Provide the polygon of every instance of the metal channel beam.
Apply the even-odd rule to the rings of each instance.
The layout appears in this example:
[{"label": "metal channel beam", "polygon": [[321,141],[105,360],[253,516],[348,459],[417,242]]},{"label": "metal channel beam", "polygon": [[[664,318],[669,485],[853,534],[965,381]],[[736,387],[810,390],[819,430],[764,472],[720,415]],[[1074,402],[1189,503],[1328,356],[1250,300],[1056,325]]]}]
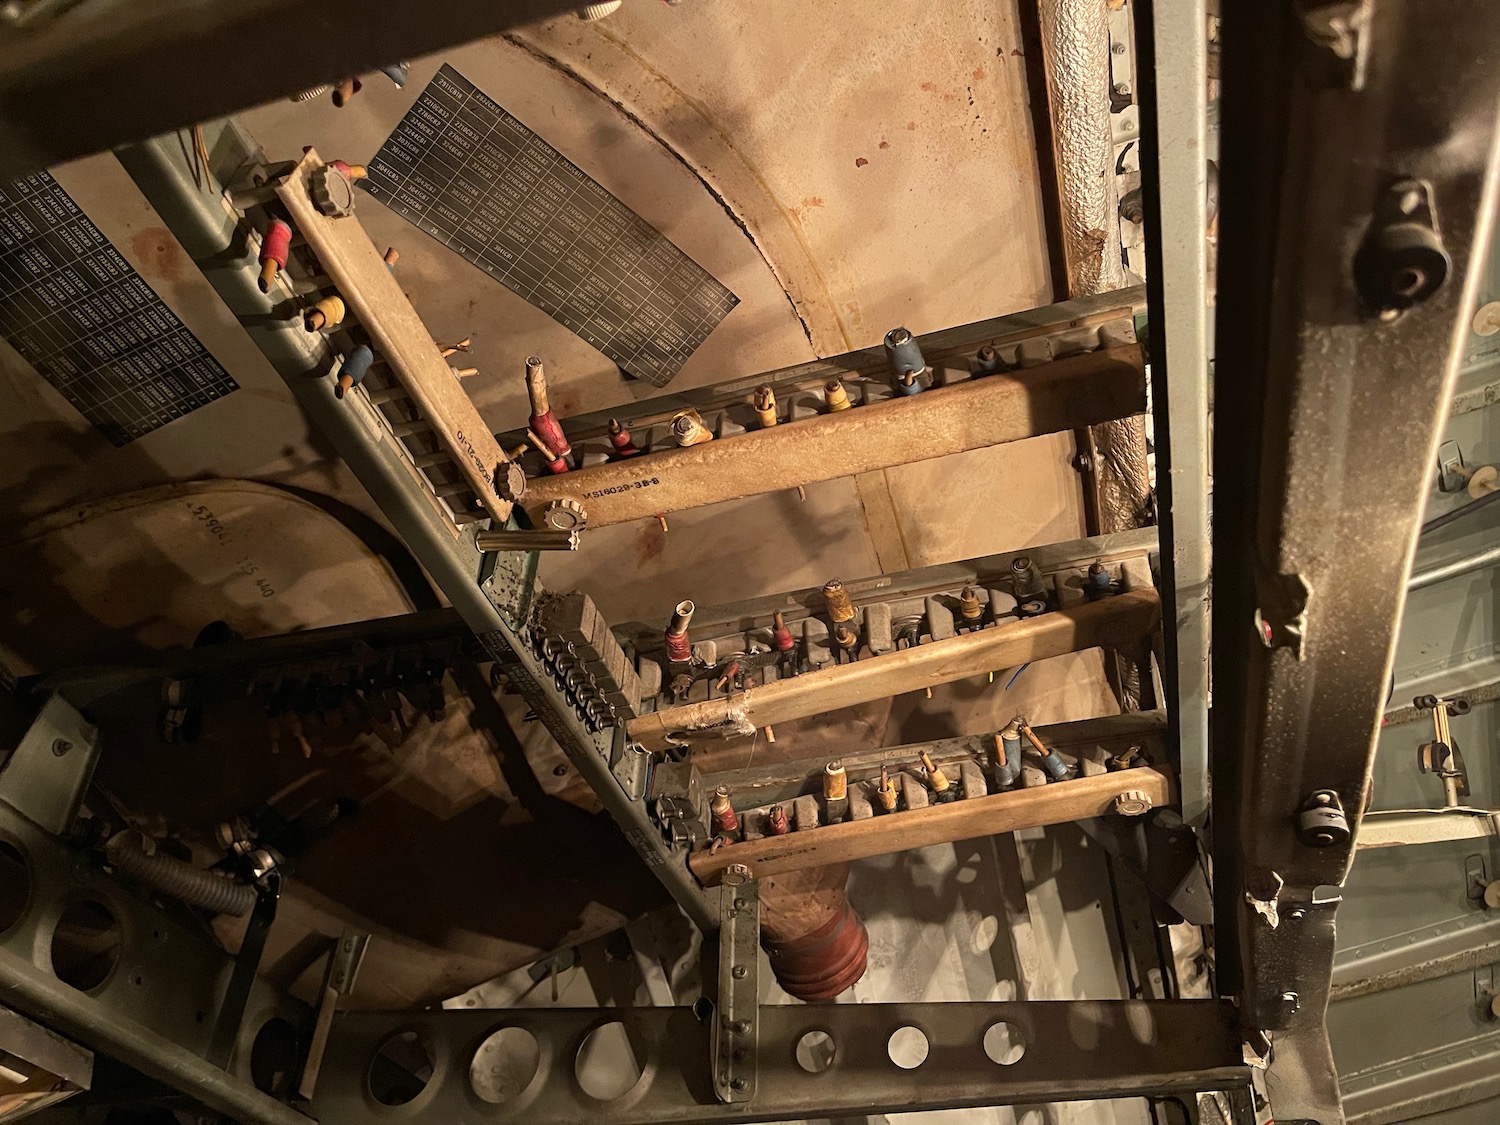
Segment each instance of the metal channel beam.
[{"label": "metal channel beam", "polygon": [[[451,604],[509,674],[641,856],[698,927],[708,930],[717,926],[717,906],[687,871],[684,856],[670,850],[642,800],[625,791],[610,770],[608,735],[593,735],[522,639],[523,617],[533,591],[532,566],[498,570],[480,583],[482,556],[474,545],[472,527],[456,538],[390,441],[381,441],[350,403],[336,399],[331,379],[309,377],[327,372],[331,358],[316,337],[275,314],[274,299],[258,291],[256,258],[237,222],[217,198],[197,189],[189,163],[175,138],[158,138],[120,150],[120,160],[162,219],[288,385],[312,422],[326,435]],[[246,163],[263,160],[257,145],[230,122],[211,145],[221,183]]]},{"label": "metal channel beam", "polygon": [[[324,1076],[312,1108],[322,1125],[439,1121],[447,1125],[559,1121],[580,1125],[673,1125],[798,1120],[809,1116],[874,1115],[934,1109],[1134,1096],[1241,1087],[1249,1082],[1229,1002],[1076,1001],[1044,1003],[944,1003],[763,1006],[759,1011],[755,1095],[746,1101],[723,1105],[714,1094],[708,1067],[710,1028],[687,1008],[461,1010],[342,1014],[336,1019]],[[595,1097],[580,1086],[574,1062],[591,1031],[612,1023],[622,1024],[643,1072],[635,1084],[614,1099]],[[497,1105],[476,1097],[470,1078],[471,1063],[484,1039],[501,1028],[524,1028],[538,1044],[535,1066],[515,1076],[515,1096]],[[373,1097],[366,1076],[381,1044],[409,1030],[433,1060],[431,1082],[404,1105],[384,1106]],[[887,1043],[901,1028],[914,1028],[928,1044],[924,1060],[908,1069],[893,1062]],[[817,1031],[832,1039],[832,1056],[825,1068],[811,1073],[798,1062],[798,1044]],[[990,1029],[1002,1021],[1024,1053],[1010,1063],[993,1033],[985,1046]],[[803,1055],[813,1067],[821,1061],[804,1047]]]},{"label": "metal channel beam", "polygon": [[1213,709],[1216,935],[1221,992],[1238,995],[1246,1026],[1271,1032],[1275,1045],[1266,1085],[1277,1120],[1343,1121],[1325,1024],[1338,894],[1353,857],[1353,839],[1338,826],[1355,827],[1365,795],[1417,527],[1479,276],[1473,248],[1488,244],[1494,206],[1500,8],[1485,0],[1432,6],[1405,0],[1342,7],[1233,1],[1223,4],[1223,127],[1217,340],[1235,342],[1217,358],[1216,411],[1214,462]]},{"label": "metal channel beam", "polygon": [[1500,963],[1500,918],[1485,912],[1474,912],[1413,930],[1391,935],[1337,951],[1331,978],[1331,999],[1336,1001],[1379,992]]},{"label": "metal channel beam", "polygon": [[1183,818],[1201,828],[1208,812],[1208,750],[1210,531],[1208,241],[1207,16],[1205,0],[1152,0],[1137,4],[1137,100],[1141,115],[1141,162],[1151,317],[1151,357],[1157,474],[1157,510],[1164,544],[1160,579],[1164,602],[1172,607],[1175,628],[1163,631],[1170,737],[1177,750]]},{"label": "metal channel beam", "polygon": [[534,480],[523,502],[535,521],[548,503],[567,499],[584,507],[589,527],[605,526],[940,457],[1141,413],[1145,410],[1144,372],[1138,344],[1075,356],[1016,373],[995,374],[936,387],[914,396],[895,398],[813,418]]},{"label": "metal channel beam", "polygon": [[299,0],[245,0],[235,3],[206,3],[201,0],[160,0],[147,4],[116,0],[82,0],[76,3],[24,0],[7,8],[0,46],[0,182],[65,161],[243,109],[302,90],[577,9],[576,0],[504,0],[476,5],[468,0],[382,0],[375,9],[364,0],[326,0],[313,10]]},{"label": "metal channel beam", "polygon": [[1341,1084],[1348,1125],[1400,1125],[1500,1096],[1500,1033],[1490,1033],[1399,1059],[1379,1067],[1347,1076]]},{"label": "metal channel beam", "polygon": [[[1160,760],[1160,744],[1167,728],[1164,711],[1129,713],[1035,727],[1035,732],[1042,742],[1068,761],[1075,761],[1086,752],[1100,755],[1113,754],[1135,745],[1144,747],[1151,761]],[[731,790],[737,810],[792,800],[800,794],[820,792],[826,758],[745,766],[702,775],[702,785],[707,793],[722,785]],[[964,760],[987,760],[994,752],[993,732],[844,754],[840,758],[851,784],[877,775],[882,764],[892,769],[910,765],[924,749],[939,766]]]},{"label": "metal channel beam", "polygon": [[[982,346],[994,346],[1004,359],[1009,352],[1022,367],[1135,341],[1134,317],[1145,310],[1145,287],[1137,286],[1074,299],[920,335],[915,339],[927,363],[935,368],[966,369]],[[757,387],[768,385],[782,404],[804,393],[820,397],[829,379],[838,378],[846,383],[854,400],[876,386],[891,391],[891,367],[882,345],[872,347],[701,387],[670,389],[632,406],[627,414],[617,408],[566,417],[568,440],[587,463],[593,450],[607,456],[608,423],[613,417],[625,420],[640,445],[641,430],[667,424],[679,410],[694,408],[706,419],[728,410],[752,425],[755,415],[749,404]],[[526,442],[522,427],[501,434],[502,445],[509,448]]]},{"label": "metal channel beam", "polygon": [[[1044,579],[1085,568],[1096,561],[1112,566],[1134,560],[1149,573],[1149,556],[1157,550],[1157,529],[1152,527],[1052,544],[900,572],[844,580],[843,585],[855,607],[958,590],[967,585],[1009,589],[1013,559],[1027,556]],[[827,613],[821,585],[756,598],[696,608],[692,621],[692,634],[695,640],[742,637],[746,630],[767,628],[774,613],[780,612],[789,626]],[[622,642],[628,640],[639,653],[655,654],[664,648],[662,623],[627,622],[613,629]]]},{"label": "metal channel beam", "polygon": [[[253,1088],[248,1079],[249,1048],[259,1028],[271,1018],[300,1019],[304,1010],[257,982],[236,1033],[237,1058],[232,1074],[206,1060],[234,970],[234,960],[202,932],[138,898],[86,854],[71,849],[0,800],[0,839],[22,857],[26,869],[25,910],[0,936],[0,996],[6,1004],[58,1030],[90,1048],[133,1066],[152,1078],[184,1091],[205,1105],[251,1125],[305,1125],[307,1118]],[[58,978],[61,950],[56,939],[64,913],[88,903],[85,933],[88,976],[70,976],[81,984],[93,983],[86,993]]]},{"label": "metal channel beam", "polygon": [[629,738],[650,750],[661,750],[694,738],[751,735],[758,728],[970,677],[987,671],[1098,646],[1125,645],[1148,635],[1159,621],[1160,605],[1154,589],[1119,594],[1113,597],[846,664],[836,665],[717,698],[645,714],[627,722]]}]

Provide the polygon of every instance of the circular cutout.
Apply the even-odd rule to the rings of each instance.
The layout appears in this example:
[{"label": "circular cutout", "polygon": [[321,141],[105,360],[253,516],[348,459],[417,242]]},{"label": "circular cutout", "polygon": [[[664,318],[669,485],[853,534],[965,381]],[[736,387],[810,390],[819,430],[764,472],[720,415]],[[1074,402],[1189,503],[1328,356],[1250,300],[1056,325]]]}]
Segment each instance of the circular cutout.
[{"label": "circular cutout", "polygon": [[829,1034],[823,1031],[810,1031],[803,1034],[796,1044],[795,1057],[798,1064],[804,1071],[810,1074],[822,1073],[832,1065],[836,1052],[835,1042]]},{"label": "circular cutout", "polygon": [[296,1029],[292,1023],[280,1017],[273,1017],[265,1022],[257,1033],[251,1047],[250,1070],[253,1083],[262,1092],[278,1098],[289,1092],[301,1061],[301,1052]]},{"label": "circular cutout", "polygon": [[915,1069],[924,1063],[929,1053],[929,1042],[925,1034],[918,1028],[911,1026],[904,1026],[896,1030],[891,1036],[888,1042],[888,1054],[892,1062],[904,1069]]},{"label": "circular cutout", "polygon": [[0,933],[7,931],[23,917],[30,903],[32,887],[32,879],[29,865],[21,851],[9,841],[0,840]]},{"label": "circular cutout", "polygon": [[99,987],[108,979],[118,963],[122,942],[121,928],[113,915],[102,903],[91,900],[73,902],[63,913],[54,928],[51,943],[52,970],[59,980],[81,991],[87,991]]},{"label": "circular cutout", "polygon": [[528,1088],[538,1071],[540,1059],[540,1049],[535,1037],[527,1030],[517,1027],[506,1027],[498,1030],[485,1039],[475,1054],[470,1066],[470,1081],[476,1095],[486,1102],[500,1104],[517,1097]]},{"label": "circular cutout", "polygon": [[380,1104],[388,1106],[405,1105],[419,1096],[426,1088],[432,1077],[435,1063],[432,1052],[414,1031],[404,1031],[386,1040],[372,1060],[367,1078],[370,1095]]},{"label": "circular cutout", "polygon": [[603,1101],[619,1098],[635,1087],[644,1071],[637,1048],[629,1031],[623,1023],[617,1021],[599,1025],[587,1035],[579,1049],[575,1064],[575,1074],[580,1086],[587,1095]]},{"label": "circular cutout", "polygon": [[983,1038],[983,1045],[986,1055],[994,1062],[1001,1065],[1012,1065],[1021,1059],[1025,1052],[1024,1038],[1019,1028],[1014,1025],[1002,1021],[994,1024],[988,1028]]}]

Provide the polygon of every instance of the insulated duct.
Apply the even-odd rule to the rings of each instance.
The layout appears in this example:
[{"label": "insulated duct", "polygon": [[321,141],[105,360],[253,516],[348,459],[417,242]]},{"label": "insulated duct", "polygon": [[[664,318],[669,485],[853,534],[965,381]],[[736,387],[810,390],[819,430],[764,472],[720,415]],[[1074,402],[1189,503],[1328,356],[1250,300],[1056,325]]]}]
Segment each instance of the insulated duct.
[{"label": "insulated duct", "polygon": [[1069,293],[1073,297],[1096,294],[1123,287],[1127,283],[1121,259],[1110,106],[1108,14],[1106,0],[1039,0],[1043,52],[1058,180]]}]

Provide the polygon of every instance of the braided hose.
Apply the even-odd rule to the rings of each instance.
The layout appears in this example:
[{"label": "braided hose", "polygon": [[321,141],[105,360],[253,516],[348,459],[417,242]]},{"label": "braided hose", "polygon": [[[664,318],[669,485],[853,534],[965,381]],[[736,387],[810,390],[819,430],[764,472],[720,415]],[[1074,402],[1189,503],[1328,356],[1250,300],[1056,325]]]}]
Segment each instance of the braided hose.
[{"label": "braided hose", "polygon": [[233,882],[213,871],[196,866],[162,853],[148,854],[116,838],[106,844],[106,855],[110,863],[123,874],[187,904],[214,913],[240,917],[248,913],[256,900],[254,888]]}]

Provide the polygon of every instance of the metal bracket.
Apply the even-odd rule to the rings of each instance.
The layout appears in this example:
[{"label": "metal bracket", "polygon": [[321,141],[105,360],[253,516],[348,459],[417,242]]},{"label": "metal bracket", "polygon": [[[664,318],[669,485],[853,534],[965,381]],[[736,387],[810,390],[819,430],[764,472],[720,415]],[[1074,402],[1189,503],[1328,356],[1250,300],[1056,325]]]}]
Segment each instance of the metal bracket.
[{"label": "metal bracket", "polygon": [[712,1072],[716,1096],[724,1103],[746,1102],[755,1097],[759,1022],[758,983],[759,943],[759,888],[743,865],[733,865],[725,871],[720,907],[717,1010],[712,1035]]},{"label": "metal bracket", "polygon": [[1440,445],[1438,453],[1438,488],[1440,492],[1447,494],[1462,492],[1467,488],[1468,477],[1461,447],[1456,441],[1448,440]]},{"label": "metal bracket", "polygon": [[0,773],[0,798],[36,825],[55,836],[66,836],[71,830],[101,749],[97,730],[67,701],[55,694],[49,698]]}]

